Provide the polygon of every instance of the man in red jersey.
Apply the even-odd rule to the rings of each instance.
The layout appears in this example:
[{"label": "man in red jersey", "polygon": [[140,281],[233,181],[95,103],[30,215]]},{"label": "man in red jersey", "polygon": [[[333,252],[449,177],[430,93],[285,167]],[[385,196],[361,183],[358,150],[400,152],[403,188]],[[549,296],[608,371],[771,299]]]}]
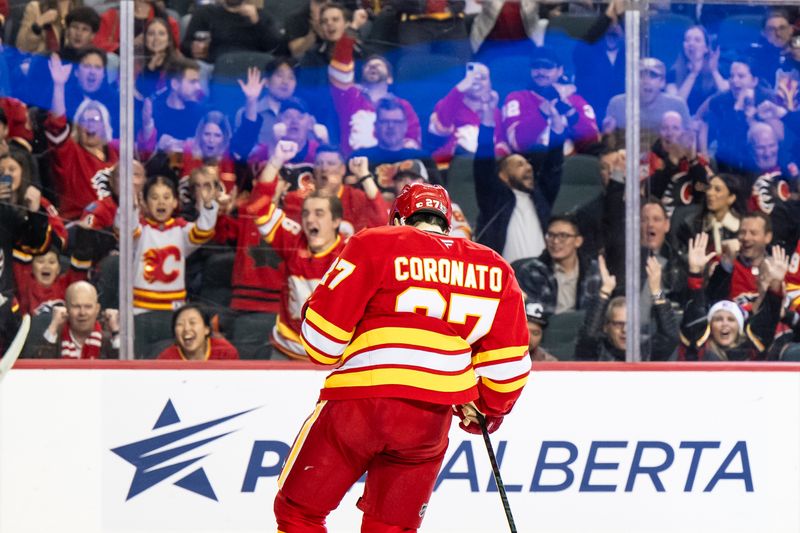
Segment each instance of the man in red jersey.
[{"label": "man in red jersey", "polygon": [[357,505],[364,513],[361,531],[374,533],[415,532],[420,525],[448,444],[448,432],[453,411],[462,419],[461,428],[479,434],[474,409],[484,414],[489,431],[495,430],[517,400],[529,374],[528,333],[521,293],[511,268],[495,251],[465,239],[449,237],[452,205],[444,188],[415,182],[404,189],[395,201],[390,214],[392,227],[370,228],[354,235],[308,300],[301,329],[301,341],[313,362],[337,368],[327,378],[316,409],[304,424],[284,466],[274,507],[280,533],[325,532],[325,518],[364,472],[368,472],[364,492]]}]

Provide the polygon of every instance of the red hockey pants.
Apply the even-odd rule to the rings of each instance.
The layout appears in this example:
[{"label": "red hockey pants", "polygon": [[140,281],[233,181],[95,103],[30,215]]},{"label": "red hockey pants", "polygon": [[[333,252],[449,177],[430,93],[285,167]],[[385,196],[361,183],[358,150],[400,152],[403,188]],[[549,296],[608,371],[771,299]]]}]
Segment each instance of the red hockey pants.
[{"label": "red hockey pants", "polygon": [[280,491],[274,505],[279,531],[286,533],[325,533],[325,518],[339,503],[351,486],[367,471],[367,476],[363,495],[357,505],[364,513],[361,533],[398,533],[415,531],[420,525],[448,444],[448,432],[452,418],[450,406],[395,398],[362,399],[322,401],[306,421],[291,450],[279,480]]}]

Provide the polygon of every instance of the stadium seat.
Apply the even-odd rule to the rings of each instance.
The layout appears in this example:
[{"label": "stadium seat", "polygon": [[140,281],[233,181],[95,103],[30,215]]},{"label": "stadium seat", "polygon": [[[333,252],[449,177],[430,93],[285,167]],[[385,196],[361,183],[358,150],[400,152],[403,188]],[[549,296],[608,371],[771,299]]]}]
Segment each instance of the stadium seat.
[{"label": "stadium seat", "polygon": [[134,350],[135,358],[140,359],[148,359],[155,358],[166,345],[173,341],[173,334],[171,326],[172,316],[172,311],[151,311],[134,316]]},{"label": "stadium seat", "polygon": [[492,74],[492,88],[497,91],[500,98],[500,105],[502,105],[506,97],[509,93],[529,87],[531,83],[530,66],[530,56],[521,54],[504,54],[491,57],[488,65]]},{"label": "stadium seat", "polygon": [[98,301],[103,309],[119,307],[119,255],[114,254],[108,256],[99,262],[98,267],[98,275],[94,281],[98,294]]},{"label": "stadium seat", "polygon": [[179,25],[179,30],[180,38],[182,39],[186,36],[186,31],[188,27],[192,17],[192,13],[188,13],[183,15],[178,19]]},{"label": "stadium seat", "polygon": [[577,334],[584,320],[585,311],[582,310],[578,311],[570,311],[550,316],[548,325],[544,331],[541,346],[547,351],[562,361],[568,361],[576,359],[574,354]]},{"label": "stadium seat", "polygon": [[222,82],[236,84],[237,79],[246,79],[248,68],[254,66],[263,70],[267,63],[273,59],[273,55],[265,52],[249,51],[242,51],[240,52],[232,52],[221,55],[215,62],[214,79]]},{"label": "stadium seat", "polygon": [[214,105],[231,116],[244,104],[244,98],[238,84],[238,80],[246,81],[248,67],[257,67],[263,71],[264,67],[273,59],[273,55],[265,52],[243,51],[227,53],[218,57],[214,64],[214,69],[211,81],[211,98]]},{"label": "stadium seat", "polygon": [[264,0],[264,10],[282,26],[289,17],[308,8],[308,2],[304,2],[295,0]]},{"label": "stadium seat", "polygon": [[35,356],[36,349],[40,342],[41,338],[50,324],[52,317],[51,312],[46,312],[32,317],[31,322],[30,330],[27,337],[26,342],[20,355],[20,358],[31,358]]},{"label": "stadium seat", "polygon": [[757,42],[761,35],[762,21],[763,17],[760,15],[754,15],[742,14],[724,18],[720,24],[718,38],[718,44],[722,50],[727,51],[745,50],[750,47],[751,43]]},{"label": "stadium seat", "polygon": [[470,154],[457,154],[451,161],[449,169],[447,171],[447,188],[453,202],[457,203],[474,230],[476,222],[478,211],[473,170],[473,156]]},{"label": "stadium seat", "polygon": [[397,95],[410,101],[414,107],[422,124],[427,124],[430,115],[436,103],[448,93],[465,75],[465,65],[459,59],[448,55],[436,54],[426,55],[403,55],[398,61],[395,71],[395,83],[393,89]]},{"label": "stadium seat", "polygon": [[574,76],[573,51],[578,42],[584,38],[590,28],[596,22],[596,15],[573,15],[565,14],[550,19],[545,34],[545,45],[554,49],[561,59],[564,66],[564,74],[571,83]]},{"label": "stadium seat", "polygon": [[786,348],[782,354],[780,360],[787,362],[800,362],[800,344],[796,343],[793,343]]},{"label": "stadium seat", "polygon": [[602,185],[598,159],[592,156],[579,154],[564,159],[561,186],[552,210],[553,214],[561,214],[575,211],[579,207],[591,201],[602,192]]},{"label": "stadium seat", "polygon": [[686,30],[694,24],[691,18],[683,15],[668,13],[658,13],[650,17],[648,31],[646,35],[649,46],[646,51],[642,50],[642,57],[648,56],[657,58],[663,62],[668,70],[676,60],[682,48],[683,37]]},{"label": "stadium seat", "polygon": [[235,255],[235,251],[216,253],[210,256],[206,261],[203,267],[203,282],[199,297],[202,303],[211,307],[221,307],[225,308],[229,305],[232,293],[231,284],[231,279]]}]

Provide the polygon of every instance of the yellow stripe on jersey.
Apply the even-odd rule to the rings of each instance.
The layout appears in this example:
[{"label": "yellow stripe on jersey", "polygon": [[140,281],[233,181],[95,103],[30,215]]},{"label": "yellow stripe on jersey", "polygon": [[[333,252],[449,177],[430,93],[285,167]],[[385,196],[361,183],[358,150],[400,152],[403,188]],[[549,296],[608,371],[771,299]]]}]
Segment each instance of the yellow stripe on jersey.
[{"label": "yellow stripe on jersey", "polygon": [[367,331],[356,338],[347,348],[344,353],[345,359],[355,352],[368,348],[382,345],[399,343],[445,351],[461,351],[470,350],[470,345],[463,338],[453,335],[446,335],[421,329],[398,327],[385,327]]},{"label": "yellow stripe on jersey", "polygon": [[316,312],[311,307],[307,307],[305,314],[305,320],[337,341],[341,343],[348,343],[353,336],[354,330],[346,331],[331,323]]},{"label": "yellow stripe on jersey", "polygon": [[26,253],[21,250],[14,248],[12,252],[12,256],[16,259],[22,262],[28,263],[32,261],[33,255]]},{"label": "yellow stripe on jersey", "polygon": [[269,209],[267,213],[257,218],[255,221],[256,226],[262,226],[268,222],[275,209],[275,205],[270,203]]},{"label": "yellow stripe on jersey", "polygon": [[279,333],[284,337],[294,342],[299,343],[301,342],[300,335],[283,322],[282,322],[279,317],[276,321],[276,327]]},{"label": "yellow stripe on jersey", "polygon": [[136,300],[135,297],[133,303],[134,307],[152,310],[158,310],[171,311],[173,310],[173,306],[171,302],[157,303],[151,303],[151,302]]},{"label": "yellow stripe on jersey", "polygon": [[322,408],[326,405],[327,401],[320,401],[316,406],[314,411],[306,420],[293,444],[280,475],[278,479],[278,486],[280,490],[288,474],[291,470],[298,455],[311,428],[321,412]]},{"label": "yellow stripe on jersey", "polygon": [[700,338],[696,343],[696,347],[701,347],[708,339],[711,333],[710,326],[707,326],[703,334]]},{"label": "yellow stripe on jersey", "polygon": [[339,361],[339,357],[330,357],[321,353],[313,348],[306,340],[305,337],[301,337],[301,341],[304,348],[307,354],[315,361],[320,364],[327,365],[336,365]]},{"label": "yellow stripe on jersey", "polygon": [[473,357],[475,365],[491,362],[496,362],[505,360],[518,358],[528,350],[528,346],[521,345],[519,346],[514,346],[479,352]]},{"label": "yellow stripe on jersey", "polygon": [[385,385],[402,385],[438,392],[458,392],[467,390],[474,386],[476,382],[475,375],[471,368],[467,369],[463,373],[455,375],[448,375],[434,374],[424,371],[408,369],[376,368],[357,372],[335,373],[329,376],[325,382],[325,388],[356,387],[365,387]]},{"label": "yellow stripe on jersey", "polygon": [[206,243],[213,237],[215,232],[214,229],[208,230],[202,230],[196,227],[198,226],[193,226],[189,233],[188,239],[191,243],[200,245]]},{"label": "yellow stripe on jersey", "polygon": [[528,374],[514,381],[507,383],[497,383],[485,377],[481,378],[482,383],[488,388],[496,392],[503,393],[509,393],[523,388],[528,379]]},{"label": "yellow stripe on jersey", "polygon": [[186,296],[186,290],[172,291],[152,291],[134,288],[133,291],[134,297],[139,296],[139,297],[157,300],[178,299],[184,299]]},{"label": "yellow stripe on jersey", "polygon": [[763,352],[765,350],[765,346],[760,340],[752,331],[750,323],[748,323],[745,329],[746,336],[755,346],[759,352]]},{"label": "yellow stripe on jersey", "polygon": [[86,261],[80,260],[73,256],[70,258],[70,262],[73,267],[79,270],[88,270],[93,265],[91,260]]}]

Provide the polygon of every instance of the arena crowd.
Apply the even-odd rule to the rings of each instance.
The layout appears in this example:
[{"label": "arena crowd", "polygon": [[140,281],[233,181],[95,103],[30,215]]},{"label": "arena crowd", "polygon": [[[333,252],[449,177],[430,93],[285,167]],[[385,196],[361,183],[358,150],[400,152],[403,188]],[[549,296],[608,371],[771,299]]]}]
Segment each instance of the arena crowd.
[{"label": "arena crowd", "polygon": [[[800,360],[800,19],[798,8],[661,2],[644,17],[648,39],[639,64],[642,154],[625,154],[625,27],[622,1],[606,4],[487,0],[369,0],[288,2],[284,0],[135,1],[134,190],[119,190],[119,67],[119,5],[88,0],[0,1],[3,23],[0,62],[0,354],[28,312],[34,324],[22,357],[119,358],[119,234],[129,230],[134,240],[135,358],[306,360],[299,334],[303,305],[353,233],[387,223],[389,205],[406,184],[421,181],[444,185],[455,202],[451,235],[487,244],[512,265],[525,295],[533,360],[624,361],[626,344],[625,181],[638,179],[641,192],[641,334],[643,359],[691,361]],[[120,224],[119,195],[133,194],[137,226]],[[642,175],[626,176],[626,157],[640,157]]]}]

